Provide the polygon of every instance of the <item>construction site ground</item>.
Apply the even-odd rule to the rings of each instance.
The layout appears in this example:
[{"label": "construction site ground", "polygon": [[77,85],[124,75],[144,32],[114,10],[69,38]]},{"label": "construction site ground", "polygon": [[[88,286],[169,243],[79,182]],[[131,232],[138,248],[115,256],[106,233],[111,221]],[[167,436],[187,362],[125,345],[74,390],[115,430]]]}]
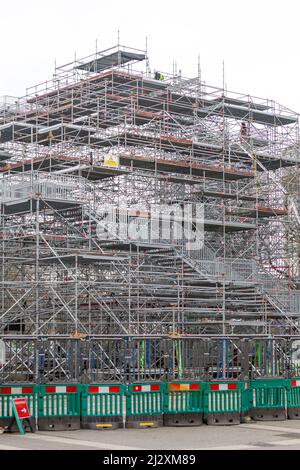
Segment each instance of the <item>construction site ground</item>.
[{"label": "construction site ground", "polygon": [[0,450],[106,450],[119,451],[150,450],[260,450],[300,450],[300,421],[282,421],[278,422],[258,422],[233,426],[206,426],[178,428],[165,427],[154,429],[122,429],[110,431],[95,431],[89,430],[46,432],[39,432],[32,434],[21,435],[5,433],[0,435]]}]

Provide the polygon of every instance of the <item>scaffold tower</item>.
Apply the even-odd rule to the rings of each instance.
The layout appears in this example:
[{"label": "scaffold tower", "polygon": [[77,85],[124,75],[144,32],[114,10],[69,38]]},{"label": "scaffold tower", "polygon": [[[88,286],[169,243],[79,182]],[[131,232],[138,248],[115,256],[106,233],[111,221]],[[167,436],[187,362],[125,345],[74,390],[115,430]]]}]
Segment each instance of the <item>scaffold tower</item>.
[{"label": "scaffold tower", "polygon": [[[283,374],[293,366],[293,352],[300,336],[299,209],[300,194],[299,121],[296,113],[275,102],[210,86],[201,80],[163,71],[156,75],[149,70],[147,52],[119,45],[55,69],[53,79],[27,89],[24,98],[3,97],[0,108],[0,335],[6,346],[7,361],[0,366],[0,382],[105,381],[163,380],[172,378],[243,377],[249,374]],[[178,237],[178,214],[183,207],[201,207],[202,240],[198,247],[191,249],[184,231]],[[196,216],[191,212],[191,227],[195,230]]]}]

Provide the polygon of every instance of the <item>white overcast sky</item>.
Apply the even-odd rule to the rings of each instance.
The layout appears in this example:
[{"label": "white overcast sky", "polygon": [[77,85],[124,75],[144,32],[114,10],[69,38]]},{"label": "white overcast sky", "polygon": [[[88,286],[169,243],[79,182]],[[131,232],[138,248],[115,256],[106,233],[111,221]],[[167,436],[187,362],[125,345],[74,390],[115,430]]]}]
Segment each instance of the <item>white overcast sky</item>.
[{"label": "white overcast sky", "polygon": [[58,66],[73,60],[75,50],[78,58],[94,53],[96,37],[99,50],[115,45],[117,41],[117,31],[120,30],[120,44],[143,49],[147,35],[151,68],[171,72],[175,60],[184,76],[193,77],[197,75],[198,54],[201,58],[202,77],[208,84],[222,86],[222,64],[224,59],[227,89],[260,97],[272,99],[300,113],[300,45],[299,40],[300,14],[300,4],[299,0],[104,0],[2,0],[0,12],[0,46],[1,54],[0,95],[23,96],[26,88],[51,78],[54,70],[55,58]]}]

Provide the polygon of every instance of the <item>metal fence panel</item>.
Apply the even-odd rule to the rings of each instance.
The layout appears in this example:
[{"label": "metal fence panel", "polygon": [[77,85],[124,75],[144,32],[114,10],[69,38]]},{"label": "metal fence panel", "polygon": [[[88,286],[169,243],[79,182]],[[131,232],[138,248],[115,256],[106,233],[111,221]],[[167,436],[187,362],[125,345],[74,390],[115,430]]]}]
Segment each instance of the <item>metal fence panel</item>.
[{"label": "metal fence panel", "polygon": [[20,338],[21,339],[13,339],[4,337],[2,338],[5,348],[5,362],[0,365],[0,384],[5,383],[34,383],[37,379],[37,342],[36,340]]}]

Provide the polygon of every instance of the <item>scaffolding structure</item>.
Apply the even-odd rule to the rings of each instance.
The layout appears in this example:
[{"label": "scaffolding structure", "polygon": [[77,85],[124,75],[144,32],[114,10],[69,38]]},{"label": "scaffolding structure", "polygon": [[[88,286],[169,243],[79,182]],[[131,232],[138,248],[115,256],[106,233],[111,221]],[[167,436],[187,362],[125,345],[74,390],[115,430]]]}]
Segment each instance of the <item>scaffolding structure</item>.
[{"label": "scaffolding structure", "polygon": [[[298,257],[299,245],[299,123],[297,114],[273,101],[227,91],[203,83],[198,76],[192,79],[164,72],[161,80],[154,79],[149,69],[147,51],[118,46],[55,69],[54,79],[28,89],[25,98],[4,97],[0,105],[0,335],[7,347],[7,362],[0,366],[0,381],[97,380],[163,379],[167,377],[213,377],[244,376],[253,371],[258,374],[286,374],[293,368],[291,351],[300,331],[300,299]],[[187,239],[171,230],[168,238],[163,229],[166,219],[176,225],[176,212],[186,205],[203,207],[203,243],[196,249],[189,249]],[[169,206],[169,214],[159,213],[155,219],[156,232],[152,231],[153,207]],[[258,341],[265,361],[256,358]],[[144,235],[133,238],[131,229]]]}]

